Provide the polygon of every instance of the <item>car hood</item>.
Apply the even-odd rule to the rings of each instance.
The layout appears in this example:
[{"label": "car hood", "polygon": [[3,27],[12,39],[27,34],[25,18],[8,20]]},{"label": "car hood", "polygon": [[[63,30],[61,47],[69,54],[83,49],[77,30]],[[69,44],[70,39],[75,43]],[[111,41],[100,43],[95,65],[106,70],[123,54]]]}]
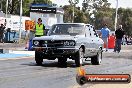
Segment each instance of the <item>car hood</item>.
[{"label": "car hood", "polygon": [[84,37],[84,35],[78,35],[74,36],[66,35],[53,35],[49,36],[44,36],[40,37],[36,37],[32,40],[77,40],[79,38]]}]

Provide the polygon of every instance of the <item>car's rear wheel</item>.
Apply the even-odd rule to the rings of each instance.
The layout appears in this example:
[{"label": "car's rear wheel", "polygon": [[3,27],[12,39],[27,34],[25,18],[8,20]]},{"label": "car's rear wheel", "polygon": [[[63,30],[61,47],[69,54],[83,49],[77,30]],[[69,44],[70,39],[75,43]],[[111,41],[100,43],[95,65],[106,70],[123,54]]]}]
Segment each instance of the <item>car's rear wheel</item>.
[{"label": "car's rear wheel", "polygon": [[83,53],[84,49],[83,51],[82,46],[77,53],[76,57],[75,58],[75,63],[77,67],[81,66],[83,64],[84,52]]},{"label": "car's rear wheel", "polygon": [[43,59],[40,53],[39,53],[35,51],[35,60],[37,65],[42,65]]},{"label": "car's rear wheel", "polygon": [[91,57],[91,63],[94,65],[100,65],[102,60],[102,51],[101,53],[97,53],[97,55],[93,57]]}]

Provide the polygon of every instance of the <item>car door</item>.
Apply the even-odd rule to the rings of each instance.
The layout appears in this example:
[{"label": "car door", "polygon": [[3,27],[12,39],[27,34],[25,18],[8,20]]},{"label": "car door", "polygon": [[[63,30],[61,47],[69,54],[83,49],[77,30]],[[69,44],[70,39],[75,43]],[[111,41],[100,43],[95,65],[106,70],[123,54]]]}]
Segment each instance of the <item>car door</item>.
[{"label": "car door", "polygon": [[91,52],[93,56],[96,55],[96,52],[97,48],[96,50],[97,45],[97,41],[95,40],[97,40],[95,34],[93,27],[92,25],[90,28],[91,37],[92,41],[92,52]]},{"label": "car door", "polygon": [[94,35],[95,39],[94,37],[95,41],[94,39],[95,45],[95,49],[98,51],[102,46],[103,48],[103,40],[100,38],[99,37],[96,31],[94,31]]},{"label": "car door", "polygon": [[85,42],[86,40],[86,46],[85,44],[86,50],[85,55],[89,57],[89,56],[93,56],[94,55],[93,52],[95,44],[94,43],[94,38],[93,38],[90,26],[86,26],[86,30],[85,28],[86,33],[86,37]]}]

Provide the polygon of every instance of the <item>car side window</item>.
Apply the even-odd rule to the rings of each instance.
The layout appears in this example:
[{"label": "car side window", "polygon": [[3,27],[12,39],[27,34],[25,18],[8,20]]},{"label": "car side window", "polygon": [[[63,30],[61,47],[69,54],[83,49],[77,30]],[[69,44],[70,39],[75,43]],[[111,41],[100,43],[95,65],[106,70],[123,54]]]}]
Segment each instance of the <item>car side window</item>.
[{"label": "car side window", "polygon": [[99,37],[96,31],[94,29],[94,33],[95,37]]},{"label": "car side window", "polygon": [[92,37],[98,37],[98,35],[93,29],[92,33]]},{"label": "car side window", "polygon": [[91,36],[91,34],[89,26],[87,26],[85,27],[86,31],[86,36],[89,37]]}]

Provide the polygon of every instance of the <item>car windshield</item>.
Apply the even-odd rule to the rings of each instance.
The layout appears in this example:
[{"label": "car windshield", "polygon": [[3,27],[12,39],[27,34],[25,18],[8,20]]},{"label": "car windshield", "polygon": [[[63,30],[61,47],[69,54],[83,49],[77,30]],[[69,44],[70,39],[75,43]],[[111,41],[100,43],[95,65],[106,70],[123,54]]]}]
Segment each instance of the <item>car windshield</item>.
[{"label": "car windshield", "polygon": [[84,26],[79,24],[56,24],[55,26],[54,24],[49,32],[49,35],[72,35],[70,36],[83,35],[84,33]]}]

